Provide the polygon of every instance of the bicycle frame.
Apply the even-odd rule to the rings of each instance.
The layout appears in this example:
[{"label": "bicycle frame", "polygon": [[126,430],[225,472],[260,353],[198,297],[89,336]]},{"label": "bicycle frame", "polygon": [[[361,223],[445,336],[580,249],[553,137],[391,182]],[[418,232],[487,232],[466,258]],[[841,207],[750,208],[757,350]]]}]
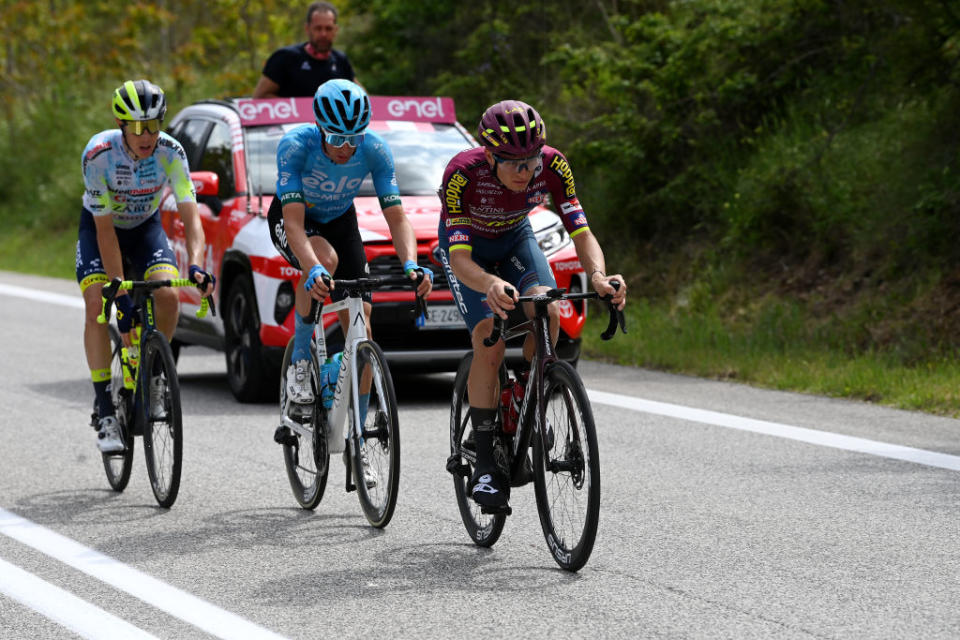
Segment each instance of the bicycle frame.
[{"label": "bicycle frame", "polygon": [[[164,287],[198,287],[197,283],[193,280],[181,278],[175,279],[144,281],[124,280],[117,278],[105,287],[102,294],[102,311],[97,319],[98,323],[107,324],[110,313],[110,307],[115,301],[116,295],[122,290],[131,291],[134,306],[139,310],[139,325],[131,331],[131,342],[139,348],[150,334],[159,330],[156,323],[153,290]],[[136,415],[132,423],[128,425],[134,435],[140,435],[141,427],[137,418],[142,412],[146,390],[141,380],[140,353],[135,364],[131,363],[129,347],[123,346],[121,350],[121,361],[124,371],[124,388],[134,392]],[[215,308],[210,298],[202,298],[200,308],[195,312],[198,318],[204,317],[208,310],[216,314]]]},{"label": "bicycle frame", "polygon": [[[347,289],[347,298],[323,307],[314,301],[310,314],[314,321],[314,332],[311,346],[314,356],[317,393],[321,393],[320,367],[327,357],[326,341],[322,324],[319,320],[323,314],[346,310],[349,320],[344,341],[344,347],[331,407],[326,410],[327,444],[329,453],[342,453],[345,449],[346,441],[360,435],[362,428],[358,403],[354,402],[356,409],[347,425],[351,397],[356,399],[360,398],[359,387],[360,383],[355,358],[358,344],[369,339],[367,335],[367,321],[364,313],[360,287],[353,289],[352,284],[364,282],[368,284],[376,280],[383,283],[410,283],[409,279],[401,277],[362,278],[356,281],[340,281]],[[304,437],[310,437],[310,432],[299,423],[288,416],[291,401],[288,397],[281,416],[281,424]],[[417,313],[426,313],[426,302],[417,297]]]},{"label": "bicycle frame", "polygon": [[[544,440],[546,436],[540,426],[545,402],[544,383],[547,367],[558,360],[550,337],[547,305],[558,300],[585,300],[599,297],[595,292],[567,293],[561,289],[552,289],[543,293],[518,297],[518,303],[531,302],[534,307],[534,317],[510,327],[504,328],[505,321],[498,317],[494,318],[494,327],[490,337],[484,339],[485,346],[492,346],[502,336],[505,341],[530,333],[534,334],[535,346],[531,366],[517,420],[517,428],[513,438],[509,472],[511,478],[515,478],[522,466],[534,431],[542,439],[543,451],[550,449]],[[626,332],[623,313],[611,309],[610,322],[602,337],[605,341],[613,336],[618,324]]]},{"label": "bicycle frame", "polygon": [[[367,339],[367,326],[361,296],[348,295],[348,297],[324,308],[324,313],[346,310],[351,319],[345,336],[343,353],[334,390],[332,405],[327,413],[327,434],[328,450],[332,453],[343,452],[346,439],[358,434],[361,427],[359,412],[355,411],[345,434],[344,427],[348,420],[349,398],[359,398],[359,381],[354,358],[358,343]],[[317,321],[314,332],[313,347],[317,363],[323,363],[327,356],[324,332],[321,323]]]}]

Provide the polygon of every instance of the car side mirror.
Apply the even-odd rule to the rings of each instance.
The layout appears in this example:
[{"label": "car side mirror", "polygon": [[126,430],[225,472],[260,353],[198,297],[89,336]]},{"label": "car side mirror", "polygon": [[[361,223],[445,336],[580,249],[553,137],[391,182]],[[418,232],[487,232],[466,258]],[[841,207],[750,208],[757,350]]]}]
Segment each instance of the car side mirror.
[{"label": "car side mirror", "polygon": [[215,216],[219,214],[223,206],[222,201],[218,198],[219,190],[219,176],[215,172],[207,171],[195,171],[190,174],[198,197],[198,201],[207,205]]}]

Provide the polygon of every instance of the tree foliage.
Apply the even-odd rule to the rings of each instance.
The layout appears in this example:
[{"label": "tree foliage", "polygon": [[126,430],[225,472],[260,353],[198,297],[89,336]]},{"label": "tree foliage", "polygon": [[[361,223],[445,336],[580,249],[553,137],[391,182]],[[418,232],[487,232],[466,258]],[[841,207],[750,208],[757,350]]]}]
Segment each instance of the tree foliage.
[{"label": "tree foliage", "polygon": [[[960,215],[960,121],[960,8],[951,0],[476,0],[467,4],[447,0],[342,0],[339,47],[348,51],[362,83],[374,94],[448,94],[456,99],[460,120],[471,129],[486,105],[506,97],[528,100],[546,117],[550,140],[570,157],[592,225],[607,242],[670,248],[696,237],[720,250],[805,261],[892,259],[902,269],[921,260],[939,269],[960,258],[952,242]],[[286,0],[159,0],[135,4],[88,0],[8,1],[0,5],[0,89],[2,158],[22,152],[0,175],[2,202],[21,201],[38,179],[51,204],[77,197],[76,157],[90,133],[108,126],[109,91],[127,77],[148,77],[167,89],[173,110],[195,99],[250,94],[268,54],[278,46],[301,40],[305,3]],[[77,131],[44,126],[65,118]],[[61,204],[45,215],[67,217]]]}]

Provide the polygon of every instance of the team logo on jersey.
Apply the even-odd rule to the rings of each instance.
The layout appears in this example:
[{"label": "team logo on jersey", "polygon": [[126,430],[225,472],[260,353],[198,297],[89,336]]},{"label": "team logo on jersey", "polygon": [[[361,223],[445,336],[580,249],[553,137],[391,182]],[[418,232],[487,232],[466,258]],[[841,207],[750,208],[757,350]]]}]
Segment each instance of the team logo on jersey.
[{"label": "team logo on jersey", "polygon": [[470,181],[464,174],[457,170],[449,178],[443,193],[445,203],[447,207],[448,215],[459,215],[462,211],[462,195],[464,190]]},{"label": "team logo on jersey", "polygon": [[568,198],[572,198],[575,194],[575,185],[571,170],[568,162],[559,155],[556,155],[550,163],[550,167],[563,181],[565,185],[565,194]]}]

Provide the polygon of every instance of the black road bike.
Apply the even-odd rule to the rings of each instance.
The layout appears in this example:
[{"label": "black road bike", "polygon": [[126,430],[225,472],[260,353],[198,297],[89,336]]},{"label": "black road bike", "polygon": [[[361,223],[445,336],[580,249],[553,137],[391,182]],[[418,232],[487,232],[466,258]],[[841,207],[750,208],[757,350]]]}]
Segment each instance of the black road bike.
[{"label": "black road bike", "polygon": [[[600,467],[596,431],[592,412],[585,388],[576,370],[569,364],[557,358],[549,337],[548,305],[554,301],[598,298],[597,293],[567,293],[562,289],[552,289],[541,294],[519,297],[517,301],[533,303],[535,313],[533,318],[505,328],[503,320],[496,316],[490,337],[484,339],[485,345],[492,346],[502,337],[507,340],[530,333],[535,336],[535,351],[513,434],[503,430],[507,407],[501,405],[495,441],[495,458],[511,479],[511,487],[526,484],[532,474],[539,517],[548,548],[559,566],[572,572],[582,568],[591,554],[598,528],[600,501]],[[479,546],[490,547],[500,538],[510,508],[488,509],[476,504],[467,492],[476,461],[467,391],[467,381],[473,354],[468,354],[460,363],[454,382],[450,421],[450,453],[446,468],[454,477],[454,488],[462,520],[472,540]],[[618,327],[626,334],[624,315],[610,303],[610,323],[601,336],[605,341],[613,337]],[[501,389],[510,383],[505,365],[500,366]],[[532,458],[527,457],[532,447]]]},{"label": "black road bike", "polygon": [[[142,281],[122,280],[117,278],[103,288],[103,310],[98,319],[101,324],[109,322],[110,308],[120,290],[128,291],[138,312],[139,322],[130,333],[133,343],[130,349],[124,346],[119,332],[113,325],[109,326],[112,345],[111,370],[112,379],[111,393],[125,448],[122,452],[102,453],[103,464],[109,484],[118,493],[127,487],[131,471],[136,436],[142,436],[148,474],[155,499],[161,507],[168,508],[175,502],[179,491],[182,461],[182,415],[179,383],[174,356],[167,338],[156,326],[153,291],[163,287],[206,287],[190,279],[177,279]],[[208,309],[216,315],[211,298],[202,298],[197,317],[203,317]],[[92,415],[92,426],[97,427],[97,415]]]}]

